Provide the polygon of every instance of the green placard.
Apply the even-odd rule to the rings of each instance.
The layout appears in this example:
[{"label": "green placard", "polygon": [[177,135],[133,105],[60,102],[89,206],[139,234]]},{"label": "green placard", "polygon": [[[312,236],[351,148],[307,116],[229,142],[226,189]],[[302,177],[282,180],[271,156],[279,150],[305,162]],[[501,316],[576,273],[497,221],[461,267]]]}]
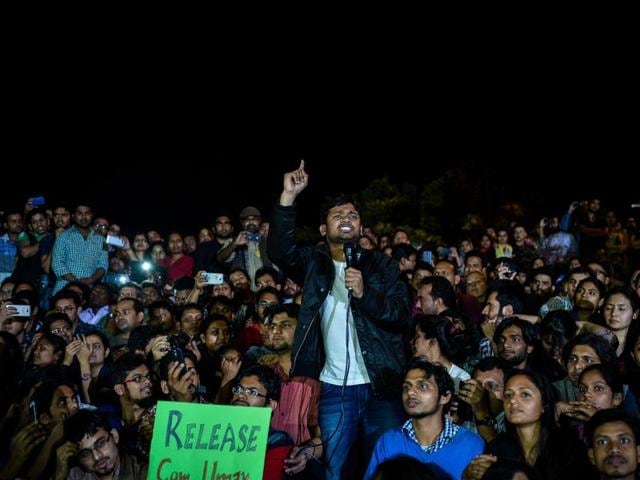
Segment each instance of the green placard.
[{"label": "green placard", "polygon": [[162,401],[158,403],[151,447],[148,480],[229,480],[262,479],[270,418],[273,411],[269,408],[247,407],[237,407],[222,405],[209,405]]}]

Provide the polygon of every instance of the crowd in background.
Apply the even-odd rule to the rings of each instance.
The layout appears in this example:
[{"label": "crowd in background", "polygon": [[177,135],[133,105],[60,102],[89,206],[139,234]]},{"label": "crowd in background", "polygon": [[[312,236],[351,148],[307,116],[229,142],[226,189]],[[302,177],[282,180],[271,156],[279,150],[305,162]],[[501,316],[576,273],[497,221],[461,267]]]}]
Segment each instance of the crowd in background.
[{"label": "crowd in background", "polygon": [[[135,225],[118,226],[88,205],[27,205],[16,210],[4,205],[0,248],[0,478],[146,478],[156,401],[162,400],[273,408],[264,478],[389,478],[400,470],[424,478],[637,478],[640,439],[637,428],[640,417],[640,234],[635,217],[623,218],[592,199],[570,204],[563,216],[511,221],[460,234],[454,241],[417,246],[408,230],[374,231],[364,220],[354,237],[355,261],[347,255],[343,281],[346,309],[358,319],[369,290],[397,288],[398,308],[407,307],[407,316],[385,348],[375,346],[380,365],[372,374],[360,327],[354,330],[360,341],[347,363],[344,386],[358,371],[380,396],[385,363],[400,359],[401,381],[383,390],[394,406],[385,409],[387,433],[376,430],[354,439],[341,453],[336,446],[351,434],[342,429],[351,413],[345,410],[333,423],[324,420],[327,398],[344,407],[342,366],[336,366],[336,393],[329,393],[327,363],[313,375],[293,367],[308,346],[298,324],[312,304],[308,273],[296,274],[299,264],[279,248],[282,222],[271,239],[273,224],[256,208],[248,205],[236,216],[223,212],[196,233],[135,229]],[[383,270],[367,273],[365,260],[374,253]],[[339,348],[326,335],[319,340],[325,353]],[[326,465],[343,455],[337,475]],[[350,266],[363,273],[351,285]],[[360,218],[338,225],[346,233]],[[275,209],[281,223],[287,211]]]}]

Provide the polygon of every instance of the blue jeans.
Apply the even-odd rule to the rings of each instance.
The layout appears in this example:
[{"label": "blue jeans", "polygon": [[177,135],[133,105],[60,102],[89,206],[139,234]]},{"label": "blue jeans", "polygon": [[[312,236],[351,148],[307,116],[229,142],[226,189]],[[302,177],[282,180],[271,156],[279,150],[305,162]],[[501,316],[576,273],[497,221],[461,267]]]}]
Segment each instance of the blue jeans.
[{"label": "blue jeans", "polygon": [[[406,417],[400,398],[391,400],[374,397],[370,384],[366,384],[344,387],[344,400],[341,385],[333,385],[322,382],[319,411],[319,422],[325,444],[324,457],[327,464],[326,471],[326,480],[346,478],[343,474],[345,464],[359,461],[363,458],[365,470],[376,442],[382,433],[392,428],[400,426]],[[363,434],[364,456],[351,451],[360,430]],[[344,411],[341,419],[342,406]]]}]

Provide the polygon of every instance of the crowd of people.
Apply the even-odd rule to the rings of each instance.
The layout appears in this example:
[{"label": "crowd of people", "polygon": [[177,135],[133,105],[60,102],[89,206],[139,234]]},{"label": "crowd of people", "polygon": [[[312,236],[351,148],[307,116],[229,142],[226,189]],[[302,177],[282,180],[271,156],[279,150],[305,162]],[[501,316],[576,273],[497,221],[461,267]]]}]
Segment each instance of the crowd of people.
[{"label": "crowd of people", "polygon": [[434,245],[414,245],[409,231],[377,232],[367,225],[355,200],[345,196],[331,198],[323,208],[319,243],[305,246],[296,241],[296,203],[310,180],[303,163],[283,177],[282,192],[267,220],[258,209],[249,205],[239,212],[237,226],[232,215],[221,213],[195,236],[176,231],[126,231],[95,213],[91,205],[35,205],[32,198],[19,210],[4,206],[0,244],[0,479],[146,479],[158,400],[269,408],[271,415],[264,470],[264,479],[497,479],[640,478],[640,232],[633,216],[620,221],[616,212],[603,210],[598,199],[572,203],[563,214],[531,222],[519,218]]}]

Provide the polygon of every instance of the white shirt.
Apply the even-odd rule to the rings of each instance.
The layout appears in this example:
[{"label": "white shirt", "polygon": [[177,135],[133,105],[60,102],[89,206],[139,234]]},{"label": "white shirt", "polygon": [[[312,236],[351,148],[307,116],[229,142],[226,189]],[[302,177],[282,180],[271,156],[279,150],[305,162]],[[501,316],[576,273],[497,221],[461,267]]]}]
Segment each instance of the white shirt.
[{"label": "white shirt", "polygon": [[346,262],[338,262],[333,260],[336,274],[331,292],[326,298],[321,310],[321,327],[323,338],[326,358],[324,367],[320,375],[320,381],[335,385],[342,385],[347,367],[346,329],[347,313],[349,327],[348,344],[349,368],[346,385],[356,385],[370,383],[370,381],[362,355],[357,336],[354,319],[350,307],[347,311],[348,303],[348,291],[345,285],[345,272]]}]

